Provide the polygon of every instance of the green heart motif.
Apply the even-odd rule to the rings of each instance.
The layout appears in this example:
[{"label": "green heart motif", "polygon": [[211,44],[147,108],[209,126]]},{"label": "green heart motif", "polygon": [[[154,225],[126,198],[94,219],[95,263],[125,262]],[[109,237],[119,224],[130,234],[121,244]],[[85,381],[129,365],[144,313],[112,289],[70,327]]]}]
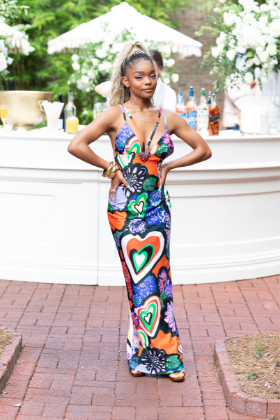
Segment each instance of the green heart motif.
[{"label": "green heart motif", "polygon": [[129,217],[135,217],[136,214],[139,217],[144,217],[146,211],[147,203],[147,194],[145,193],[141,193],[137,198],[137,200],[132,200],[128,203],[128,207],[129,211],[133,214]]},{"label": "green heart motif", "polygon": [[140,318],[143,324],[147,330],[151,332],[153,326],[154,320],[156,316],[157,312],[157,308],[155,303],[153,301],[148,307],[146,311],[145,310],[141,310],[140,314]]},{"label": "green heart motif", "polygon": [[155,250],[154,246],[149,244],[142,247],[138,252],[134,249],[130,251],[130,259],[132,263],[135,273],[138,274],[141,270],[143,268],[148,265],[152,258],[153,258]]}]

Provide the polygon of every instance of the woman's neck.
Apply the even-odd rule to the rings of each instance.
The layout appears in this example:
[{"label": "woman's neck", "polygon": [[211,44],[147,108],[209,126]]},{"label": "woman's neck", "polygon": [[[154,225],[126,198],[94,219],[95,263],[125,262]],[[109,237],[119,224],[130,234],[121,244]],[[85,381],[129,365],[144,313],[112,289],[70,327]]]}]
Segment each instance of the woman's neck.
[{"label": "woman's neck", "polygon": [[145,110],[150,108],[154,106],[153,105],[151,101],[151,98],[146,99],[144,98],[138,97],[132,94],[129,100],[127,101],[126,106],[127,107],[133,109]]}]

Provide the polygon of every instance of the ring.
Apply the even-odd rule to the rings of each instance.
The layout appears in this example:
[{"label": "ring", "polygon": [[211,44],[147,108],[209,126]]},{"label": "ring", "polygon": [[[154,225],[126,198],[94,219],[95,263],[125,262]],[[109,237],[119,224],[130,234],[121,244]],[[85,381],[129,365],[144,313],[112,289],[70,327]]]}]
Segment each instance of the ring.
[{"label": "ring", "polygon": [[111,193],[115,193],[116,191],[116,189],[111,189]]}]

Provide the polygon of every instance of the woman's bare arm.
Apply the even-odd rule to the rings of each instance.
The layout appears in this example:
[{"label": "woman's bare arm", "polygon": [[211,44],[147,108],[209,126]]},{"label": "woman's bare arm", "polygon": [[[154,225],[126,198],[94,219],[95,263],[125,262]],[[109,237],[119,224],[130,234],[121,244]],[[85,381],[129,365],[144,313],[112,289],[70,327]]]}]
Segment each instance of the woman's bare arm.
[{"label": "woman's bare arm", "polygon": [[[104,169],[109,169],[110,163],[99,156],[90,149],[89,144],[97,140],[101,136],[106,132],[111,138],[116,134],[118,122],[121,116],[119,107],[116,106],[104,111],[95,118],[94,121],[82,130],[73,138],[68,147],[67,151],[74,156],[94,166]],[[111,190],[116,190],[121,182],[128,188],[128,184],[123,176],[121,171],[119,169],[111,182]],[[115,192],[113,192],[113,198],[115,201]]]},{"label": "woman's bare arm", "polygon": [[106,169],[111,165],[107,161],[98,156],[95,152],[93,152],[89,146],[89,144],[95,141],[106,132],[112,134],[115,130],[114,123],[119,117],[120,112],[117,107],[113,107],[105,111],[104,111],[97,116],[92,123],[91,123],[77,134],[72,140],[68,146],[67,151],[74,156],[92,165],[101,168]]}]

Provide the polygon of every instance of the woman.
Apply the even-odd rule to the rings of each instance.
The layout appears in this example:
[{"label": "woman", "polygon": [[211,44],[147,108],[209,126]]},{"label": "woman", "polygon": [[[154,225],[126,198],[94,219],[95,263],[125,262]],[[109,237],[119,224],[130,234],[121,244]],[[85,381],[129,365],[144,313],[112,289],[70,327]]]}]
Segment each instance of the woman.
[{"label": "woman", "polygon": [[[169,258],[170,226],[170,199],[165,186],[166,176],[170,170],[194,164],[210,158],[212,152],[199,134],[192,130],[184,120],[173,112],[156,108],[151,101],[157,82],[153,61],[142,44],[137,42],[126,45],[115,63],[112,79],[112,87],[109,101],[111,108],[104,111],[90,124],[75,136],[68,148],[69,152],[80,159],[104,170],[103,176],[112,179],[109,195],[108,216],[113,236],[118,250],[127,287],[129,306],[130,321],[127,345],[127,353],[129,368],[133,376],[167,374],[172,381],[183,381],[185,376],[182,350],[178,331],[173,313],[173,298]],[[89,144],[99,138],[105,132],[110,136],[114,153],[114,162],[108,162],[97,155],[90,149]],[[165,165],[162,164],[164,159],[173,153],[174,147],[170,134],[176,134],[194,149],[191,153]]]},{"label": "woman", "polygon": [[[155,106],[169,109],[175,112],[176,108],[176,94],[174,90],[163,83],[160,76],[160,73],[163,69],[163,59],[159,51],[151,49],[149,50],[149,54],[152,58],[155,69],[157,81],[157,86],[154,93],[153,100]],[[107,98],[109,94],[111,87],[111,81],[107,81],[100,84],[95,87],[95,91],[102,96]]]}]

